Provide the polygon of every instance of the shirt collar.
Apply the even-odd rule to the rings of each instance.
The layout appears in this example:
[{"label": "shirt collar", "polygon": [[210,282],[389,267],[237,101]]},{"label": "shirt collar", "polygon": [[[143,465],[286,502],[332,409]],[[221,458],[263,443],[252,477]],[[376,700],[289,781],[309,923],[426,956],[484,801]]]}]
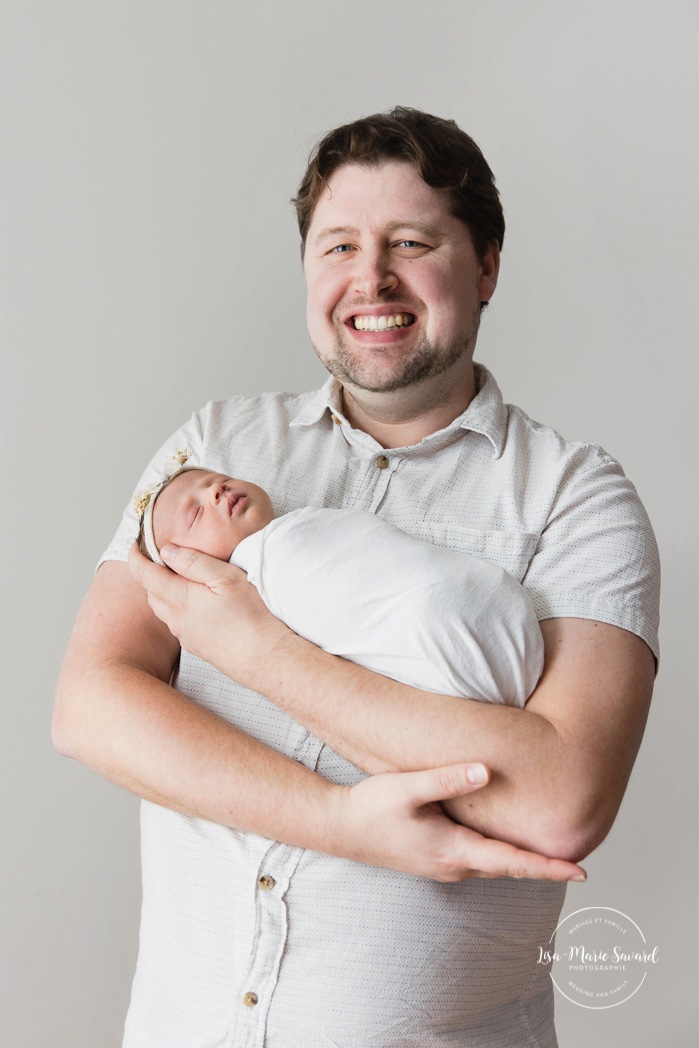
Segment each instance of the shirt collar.
[{"label": "shirt collar", "polygon": [[[464,412],[439,434],[443,435],[457,428],[482,434],[492,443],[495,458],[499,458],[503,453],[507,431],[507,409],[496,381],[487,369],[479,364],[474,364],[477,389],[476,395]],[[320,389],[311,394],[291,422],[290,426],[311,426],[317,424],[327,412],[342,418],[341,384],[331,375]]]},{"label": "shirt collar", "polygon": [[290,422],[290,426],[309,426],[318,423],[327,410],[332,414],[341,414],[341,384],[331,375],[320,389],[310,394],[299,411]]},{"label": "shirt collar", "polygon": [[477,393],[465,411],[454,423],[459,425],[464,429],[480,433],[489,439],[493,447],[495,458],[499,458],[503,453],[507,437],[508,409],[504,403],[501,392],[492,374],[482,365],[474,363]]}]

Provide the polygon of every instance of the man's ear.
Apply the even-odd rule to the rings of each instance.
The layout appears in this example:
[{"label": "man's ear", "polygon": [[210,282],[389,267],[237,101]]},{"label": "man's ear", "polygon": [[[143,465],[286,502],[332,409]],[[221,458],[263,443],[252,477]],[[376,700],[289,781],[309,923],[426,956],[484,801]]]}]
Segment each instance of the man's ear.
[{"label": "man's ear", "polygon": [[481,261],[481,273],[479,281],[479,291],[480,301],[482,305],[488,303],[492,297],[496,289],[500,265],[500,250],[497,242],[493,241],[489,245]]}]

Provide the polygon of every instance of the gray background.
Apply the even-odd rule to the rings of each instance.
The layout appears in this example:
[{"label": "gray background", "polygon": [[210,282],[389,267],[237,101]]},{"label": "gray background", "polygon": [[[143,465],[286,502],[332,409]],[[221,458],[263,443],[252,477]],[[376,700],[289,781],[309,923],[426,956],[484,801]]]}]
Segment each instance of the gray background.
[{"label": "gray background", "polygon": [[111,1048],[118,1045],[136,950],[139,891],[137,801],[51,751],[48,723],[55,677],[79,602],[142,465],[169,431],[211,396],[316,386],[324,376],[307,343],[296,231],[289,202],[315,137],[342,121],[400,103],[455,117],[479,141],[498,177],[508,223],[501,284],[482,328],[478,357],[495,371],[506,397],[571,438],[598,442],[621,460],[650,510],[664,555],[663,662],[647,736],[621,813],[610,838],[588,862],[589,883],[571,888],[564,912],[595,904],[617,908],[635,919],[661,956],[640,992],[622,1007],[593,1013],[556,996],[561,1047],[687,1048],[697,1024],[695,979],[697,779],[694,664],[697,632],[696,476],[697,222],[697,4],[688,2],[399,0],[300,3],[155,0],[15,2],[3,4],[3,468],[4,665],[2,926],[0,1041],[9,1048]]}]

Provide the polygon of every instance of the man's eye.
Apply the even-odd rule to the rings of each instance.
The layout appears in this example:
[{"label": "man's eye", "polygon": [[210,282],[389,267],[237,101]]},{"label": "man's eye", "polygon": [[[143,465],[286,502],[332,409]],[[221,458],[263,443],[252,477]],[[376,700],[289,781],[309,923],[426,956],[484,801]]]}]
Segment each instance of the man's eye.
[{"label": "man's eye", "polygon": [[345,253],[351,250],[351,245],[347,244],[340,244],[330,249],[330,253],[336,253],[338,254]]},{"label": "man's eye", "polygon": [[402,240],[396,245],[400,247],[413,248],[419,248],[425,246],[419,242],[412,240]]}]

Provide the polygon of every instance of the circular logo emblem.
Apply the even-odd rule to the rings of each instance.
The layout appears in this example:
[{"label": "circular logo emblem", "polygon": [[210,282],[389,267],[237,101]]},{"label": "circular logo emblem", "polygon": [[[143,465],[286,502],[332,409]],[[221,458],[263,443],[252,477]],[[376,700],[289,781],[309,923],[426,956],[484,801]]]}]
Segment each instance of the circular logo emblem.
[{"label": "circular logo emblem", "polygon": [[562,920],[551,937],[548,948],[539,948],[539,963],[551,965],[551,978],[558,991],[570,1001],[582,1007],[593,1009],[611,1008],[624,1003],[640,989],[649,971],[658,962],[658,947],[649,944],[638,925],[626,915],[611,907],[587,907],[577,911]]}]

